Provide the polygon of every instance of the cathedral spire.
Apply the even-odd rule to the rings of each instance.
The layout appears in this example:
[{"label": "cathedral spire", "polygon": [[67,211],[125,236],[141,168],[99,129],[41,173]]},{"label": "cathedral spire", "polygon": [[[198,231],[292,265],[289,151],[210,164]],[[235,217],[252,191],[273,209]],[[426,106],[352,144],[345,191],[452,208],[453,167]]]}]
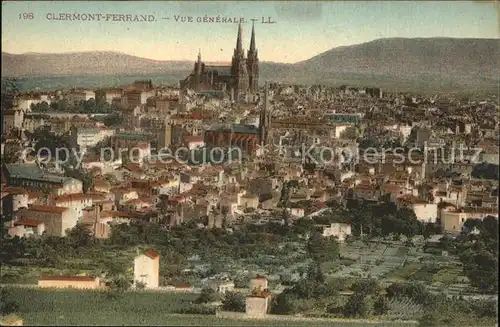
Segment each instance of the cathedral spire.
[{"label": "cathedral spire", "polygon": [[197,60],[198,58],[198,62],[201,62],[201,49],[199,49],[198,55]]},{"label": "cathedral spire", "polygon": [[254,21],[252,24],[252,29],[250,45],[249,51],[252,52],[254,52],[256,49],[255,40],[255,36]]},{"label": "cathedral spire", "polygon": [[242,30],[241,23],[240,21],[238,28],[238,32],[236,48],[237,52],[241,53],[242,51],[243,53],[242,40]]}]

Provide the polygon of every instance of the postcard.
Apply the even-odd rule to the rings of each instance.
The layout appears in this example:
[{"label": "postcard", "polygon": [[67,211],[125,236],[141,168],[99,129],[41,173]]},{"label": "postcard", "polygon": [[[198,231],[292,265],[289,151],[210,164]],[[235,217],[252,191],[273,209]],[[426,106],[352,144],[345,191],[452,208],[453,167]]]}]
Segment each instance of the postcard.
[{"label": "postcard", "polygon": [[496,326],[498,306],[498,271],[500,2],[490,1],[2,1],[1,182],[0,323],[6,325],[243,326]]}]

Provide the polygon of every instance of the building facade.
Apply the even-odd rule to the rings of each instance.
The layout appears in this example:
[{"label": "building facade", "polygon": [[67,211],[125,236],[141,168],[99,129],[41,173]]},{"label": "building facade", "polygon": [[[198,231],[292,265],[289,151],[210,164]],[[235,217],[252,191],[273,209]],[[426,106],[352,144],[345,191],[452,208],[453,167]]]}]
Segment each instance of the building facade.
[{"label": "building facade", "polygon": [[140,255],[135,258],[134,263],[134,285],[136,288],[138,283],[142,283],[145,288],[158,288],[159,284],[159,253],[152,249],[148,249],[145,253]]}]

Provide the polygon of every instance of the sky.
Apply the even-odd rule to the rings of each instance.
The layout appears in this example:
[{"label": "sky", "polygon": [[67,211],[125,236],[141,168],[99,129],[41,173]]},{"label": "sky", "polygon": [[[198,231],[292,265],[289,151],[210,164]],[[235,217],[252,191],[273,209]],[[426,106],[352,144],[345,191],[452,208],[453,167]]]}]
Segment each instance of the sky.
[{"label": "sky", "polygon": [[[243,30],[243,43],[245,50],[249,47],[252,19],[259,19],[255,23],[256,41],[260,60],[289,63],[304,60],[335,47],[363,43],[379,38],[402,37],[449,37],[472,38],[496,38],[500,37],[499,18],[499,3],[480,1],[334,1],[327,2],[297,1],[280,2],[268,1],[213,2],[177,1],[164,2],[158,1],[111,2],[75,1],[68,2],[51,1],[3,1],[2,6],[2,51],[12,53],[42,52],[49,53],[84,51],[115,51],[157,60],[195,60],[200,48],[204,61],[230,61],[235,45],[238,25],[233,23],[197,23],[197,17],[244,17]],[[108,21],[64,21],[50,19],[61,14],[98,14],[151,15],[155,18],[153,22],[134,22],[112,21],[111,15]],[[193,22],[175,21],[178,16],[193,16]],[[33,19],[23,19],[23,14],[33,13]],[[270,18],[275,24],[262,24],[262,16],[266,22]]]}]

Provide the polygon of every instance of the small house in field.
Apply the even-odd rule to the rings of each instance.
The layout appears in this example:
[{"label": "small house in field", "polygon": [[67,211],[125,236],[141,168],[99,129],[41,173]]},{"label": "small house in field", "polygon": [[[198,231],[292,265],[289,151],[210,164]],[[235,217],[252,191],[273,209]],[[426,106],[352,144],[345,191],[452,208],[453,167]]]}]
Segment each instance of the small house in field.
[{"label": "small house in field", "polygon": [[268,289],[268,280],[264,276],[258,275],[256,277],[251,279],[250,282],[250,290],[253,291],[263,291]]},{"label": "small house in field", "polygon": [[24,324],[24,323],[23,319],[17,316],[12,314],[13,315],[9,315],[2,317],[0,317],[0,326],[23,326]]},{"label": "small house in field", "polygon": [[64,288],[87,289],[96,289],[100,287],[100,283],[99,278],[95,277],[85,276],[41,276],[38,282],[38,286],[41,288]]},{"label": "small house in field", "polygon": [[159,260],[160,256],[159,253],[152,249],[149,249],[143,253],[137,256],[134,260],[134,287],[138,288],[138,285],[142,285],[146,288],[158,288],[159,284]]},{"label": "small house in field", "polygon": [[246,308],[245,312],[247,317],[256,318],[265,316],[268,312],[270,307],[271,297],[271,293],[266,290],[264,291],[254,291],[246,297]]}]

